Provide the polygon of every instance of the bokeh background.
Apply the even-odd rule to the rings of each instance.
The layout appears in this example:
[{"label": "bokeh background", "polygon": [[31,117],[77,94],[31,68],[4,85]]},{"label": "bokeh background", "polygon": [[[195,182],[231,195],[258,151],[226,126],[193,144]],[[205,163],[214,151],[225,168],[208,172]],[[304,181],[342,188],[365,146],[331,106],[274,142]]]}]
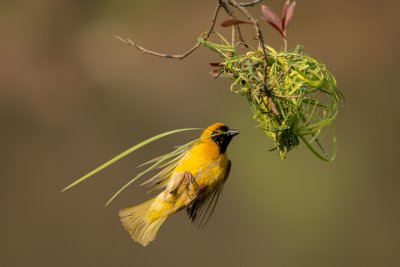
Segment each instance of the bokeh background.
[{"label": "bokeh background", "polygon": [[[322,162],[303,147],[291,152],[287,160],[281,161],[275,152],[267,152],[273,146],[255,126],[245,99],[230,93],[226,79],[213,80],[209,74],[209,62],[219,60],[204,47],[183,61],[161,59],[144,55],[114,38],[115,34],[131,38],[147,48],[170,53],[180,53],[193,45],[198,35],[207,29],[216,1],[175,0],[131,1],[124,0],[106,1],[37,0],[33,1],[2,1],[0,5],[0,171],[0,266],[8,266],[297,266],[400,266],[400,189],[398,161],[399,139],[399,43],[398,1],[299,1],[289,33],[289,46],[302,43],[308,53],[326,63],[335,75],[347,101],[336,122],[339,150],[337,160],[332,163]],[[149,197],[139,183],[131,187],[106,209],[103,204],[123,184],[136,173],[138,164],[194,137],[199,133],[185,133],[165,139],[143,149],[114,165],[80,186],[64,193],[59,191],[75,179],[129,147],[146,138],[171,129],[190,127],[204,127],[216,121],[222,121],[242,132],[228,149],[233,165],[231,176],[213,218],[203,231],[191,226],[183,212],[170,218],[162,227],[155,242],[145,249],[133,242],[121,226],[117,213],[119,209],[139,203]],[[279,36],[267,25],[263,24],[266,42],[276,47],[281,47]],[[278,11],[284,1],[262,1]],[[257,18],[260,12],[258,8],[249,8]],[[251,35],[253,28],[245,28]]]}]

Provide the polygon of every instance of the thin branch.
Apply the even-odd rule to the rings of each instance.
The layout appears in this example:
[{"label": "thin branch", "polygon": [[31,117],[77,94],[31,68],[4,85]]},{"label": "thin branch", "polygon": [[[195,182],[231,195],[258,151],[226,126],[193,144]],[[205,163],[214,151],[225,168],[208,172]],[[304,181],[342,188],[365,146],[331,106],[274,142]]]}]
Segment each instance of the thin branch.
[{"label": "thin branch", "polygon": [[232,31],[232,46],[236,46],[236,36],[237,30],[236,25],[234,25],[231,27]]},{"label": "thin branch", "polygon": [[229,3],[230,4],[235,7],[249,19],[253,24],[254,25],[257,36],[257,38],[259,42],[259,49],[261,49],[263,53],[265,59],[266,65],[265,69],[265,73],[264,77],[265,77],[264,83],[266,90],[267,88],[266,84],[267,70],[268,65],[267,62],[267,53],[265,49],[264,41],[262,33],[257,20],[246,10],[246,8],[238,4],[236,0],[227,0]]},{"label": "thin branch", "polygon": [[[128,45],[132,45],[132,46],[146,54],[147,54],[163,58],[169,58],[182,60],[183,59],[192,53],[197,49],[198,49],[200,45],[199,41],[190,49],[184,53],[179,55],[167,54],[157,52],[150,50],[147,49],[138,45],[133,41],[130,39],[125,39],[119,36],[114,36],[118,39],[124,43]],[[207,40],[213,31],[213,30],[215,26],[218,15],[219,12],[222,6],[221,5],[221,0],[219,0],[216,9],[215,9],[211,25],[204,39],[205,40]]]},{"label": "thin branch", "polygon": [[268,97],[268,104],[271,109],[274,113],[275,115],[279,115],[279,113],[277,109],[274,101],[271,97],[272,93],[270,89],[267,84],[268,71],[268,67],[267,52],[265,48],[263,36],[258,22],[247,10],[246,8],[238,4],[236,0],[227,0],[229,4],[235,7],[253,23],[255,30],[257,34],[257,38],[259,42],[259,49],[261,49],[265,60],[265,65],[263,79],[263,85],[265,92]]},{"label": "thin branch", "polygon": [[236,29],[239,40],[242,45],[244,45],[244,47],[248,48],[248,46],[244,39],[242,35],[240,26],[238,25],[236,25]]},{"label": "thin branch", "polygon": [[237,3],[241,6],[244,7],[250,7],[255,5],[263,1],[261,0],[254,0],[254,1],[246,3]]},{"label": "thin branch", "polygon": [[247,17],[247,19],[251,21],[255,28],[257,36],[257,40],[259,41],[259,48],[264,50],[265,52],[263,37],[262,38],[262,33],[259,26],[258,21],[243,7],[239,5],[236,1],[237,0],[228,0],[228,3],[235,7],[242,13]]},{"label": "thin branch", "polygon": [[[232,43],[232,45],[235,45],[236,41],[236,33],[239,40],[239,42],[247,48],[248,46],[243,37],[240,26],[238,25],[236,25],[232,27],[235,29],[233,33],[232,31],[232,36],[235,41],[235,42]],[[237,18],[233,11],[227,3],[227,0],[218,0],[220,5],[233,20],[237,20]]]},{"label": "thin branch", "polygon": [[233,11],[229,6],[227,3],[227,0],[218,0],[218,4],[225,10],[228,15],[232,17],[233,15]]},{"label": "thin branch", "polygon": [[284,46],[284,50],[287,50],[288,43],[287,42],[287,38],[285,37],[283,37]]},{"label": "thin branch", "polygon": [[[251,2],[245,3],[239,3],[234,0],[217,0],[217,6],[214,12],[211,25],[204,38],[206,41],[210,36],[214,29],[219,12],[222,7],[228,15],[235,19],[236,17],[230,5],[238,9],[242,13],[251,21],[254,26],[256,30],[257,35],[257,39],[259,42],[259,48],[261,48],[266,59],[267,54],[264,46],[264,42],[261,31],[258,24],[258,21],[253,18],[247,11],[245,7],[253,6],[261,2],[263,0],[255,0]],[[198,42],[189,50],[182,54],[169,54],[161,53],[147,49],[137,44],[132,40],[127,38],[123,38],[119,36],[114,36],[119,40],[126,44],[134,47],[143,53],[163,58],[169,58],[182,60],[191,54],[200,47],[200,43]],[[232,35],[234,43],[236,40],[236,36],[239,40],[239,42],[243,44],[247,47],[246,43],[243,38],[239,24],[234,26],[234,31]]]}]

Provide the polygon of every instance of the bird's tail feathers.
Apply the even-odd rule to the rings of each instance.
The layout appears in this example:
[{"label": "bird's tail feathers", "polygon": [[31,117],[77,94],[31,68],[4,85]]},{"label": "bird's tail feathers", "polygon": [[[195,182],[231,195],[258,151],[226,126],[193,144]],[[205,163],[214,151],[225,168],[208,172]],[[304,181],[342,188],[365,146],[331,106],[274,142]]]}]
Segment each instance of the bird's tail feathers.
[{"label": "bird's tail feathers", "polygon": [[147,246],[150,242],[154,240],[158,230],[167,217],[168,216],[162,216],[154,220],[150,221],[147,218],[148,213],[151,206],[155,200],[155,197],[153,199],[133,207],[120,210],[119,214],[121,218],[122,223],[124,227],[129,233],[132,239],[144,246]]}]

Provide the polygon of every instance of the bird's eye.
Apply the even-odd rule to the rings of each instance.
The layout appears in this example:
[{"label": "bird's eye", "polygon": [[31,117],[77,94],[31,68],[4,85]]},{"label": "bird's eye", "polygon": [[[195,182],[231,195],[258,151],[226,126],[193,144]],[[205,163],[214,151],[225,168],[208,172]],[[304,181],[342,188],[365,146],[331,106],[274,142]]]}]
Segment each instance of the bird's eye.
[{"label": "bird's eye", "polygon": [[228,128],[226,127],[220,127],[218,128],[213,131],[213,135],[217,136],[226,135],[228,134]]},{"label": "bird's eye", "polygon": [[214,131],[212,135],[217,136],[222,134],[224,133],[220,130],[218,129]]}]

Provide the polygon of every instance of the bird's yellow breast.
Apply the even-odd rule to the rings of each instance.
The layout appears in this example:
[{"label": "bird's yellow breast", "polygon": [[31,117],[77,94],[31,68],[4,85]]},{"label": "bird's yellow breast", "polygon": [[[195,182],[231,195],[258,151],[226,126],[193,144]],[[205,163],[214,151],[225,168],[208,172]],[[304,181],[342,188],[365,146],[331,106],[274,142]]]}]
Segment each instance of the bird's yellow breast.
[{"label": "bird's yellow breast", "polygon": [[195,179],[197,186],[206,186],[206,190],[212,191],[218,185],[223,182],[228,164],[228,161],[226,153],[221,154],[217,145],[209,142],[201,142],[194,145],[181,160],[172,173],[170,180],[165,190],[157,197],[160,202],[166,202],[173,204],[174,208],[171,212],[177,211],[187,206],[194,199],[191,195],[195,193],[196,189],[192,186],[188,187],[180,187],[176,193],[171,193],[171,188],[174,188],[179,182],[185,172],[189,172]]},{"label": "bird's yellow breast", "polygon": [[216,182],[218,182],[224,178],[224,176],[228,162],[226,153],[220,154],[218,146],[211,143],[204,142],[195,145],[185,156],[182,160],[180,164],[175,168],[174,172],[190,172],[195,178],[197,183],[201,185],[202,184],[209,186],[211,186]]},{"label": "bird's yellow breast", "polygon": [[200,138],[185,154],[171,173],[164,191],[157,196],[150,208],[146,220],[152,222],[162,217],[176,212],[188,206],[198,197],[200,193],[206,195],[212,192],[219,187],[225,182],[226,174],[229,162],[226,152],[226,148],[221,147],[220,143],[210,136],[214,133],[214,128],[218,128],[221,124],[218,123],[206,129],[203,133]]}]

